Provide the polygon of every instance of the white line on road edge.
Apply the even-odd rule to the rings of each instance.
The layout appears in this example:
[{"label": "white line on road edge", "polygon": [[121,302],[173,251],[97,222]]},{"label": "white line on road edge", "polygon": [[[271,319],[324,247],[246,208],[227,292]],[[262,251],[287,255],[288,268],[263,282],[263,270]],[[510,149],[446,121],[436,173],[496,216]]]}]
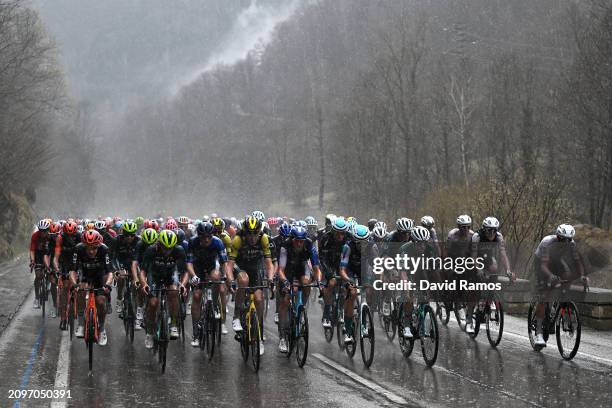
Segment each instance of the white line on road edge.
[{"label": "white line on road edge", "polygon": [[331,360],[325,357],[318,353],[313,353],[312,356],[329,366],[353,379],[357,382],[382,395],[394,403],[406,405],[408,404],[408,401],[401,397],[384,388],[373,382],[367,379],[362,377],[348,369],[347,369]]},{"label": "white line on road edge", "polygon": [[[582,352],[578,351],[577,354],[585,357],[588,359],[590,359],[611,365],[612,364],[612,360],[601,357],[587,353]],[[520,338],[529,341],[529,338],[526,336],[507,331],[503,333],[511,336]],[[524,348],[531,349],[531,347],[524,344]]]},{"label": "white line on road edge", "polygon": [[[62,331],[60,347],[58,356],[56,376],[55,377],[54,390],[67,390],[69,385],[70,352],[70,344],[69,331]],[[54,399],[51,403],[51,408],[63,408],[67,406],[67,399]]]}]

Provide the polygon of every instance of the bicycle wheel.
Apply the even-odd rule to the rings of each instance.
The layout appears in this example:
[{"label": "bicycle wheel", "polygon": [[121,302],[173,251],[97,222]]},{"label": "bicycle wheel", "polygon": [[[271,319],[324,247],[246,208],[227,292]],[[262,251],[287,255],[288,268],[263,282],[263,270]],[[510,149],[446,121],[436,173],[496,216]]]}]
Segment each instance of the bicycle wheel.
[{"label": "bicycle wheel", "polygon": [[128,308],[129,304],[129,296],[128,291],[126,288],[123,298],[123,306],[122,304],[123,309],[122,318],[126,337],[129,337],[129,312]]},{"label": "bicycle wheel", "polygon": [[336,319],[337,313],[334,307],[332,305],[332,309],[330,312],[330,319],[331,327],[324,327],[324,335],[327,342],[330,343],[333,339],[336,322]]},{"label": "bicycle wheel", "polygon": [[[536,300],[532,300],[529,307],[527,321],[527,326],[528,336],[532,347],[535,351],[539,351],[544,347],[535,345],[536,335],[536,330],[537,322],[535,314],[535,309],[537,302]],[[541,328],[543,336],[545,341],[547,341],[549,336],[548,329],[548,323],[546,318],[543,323],[543,327]]]},{"label": "bicycle wheel", "polygon": [[185,330],[186,308],[186,302],[184,296],[179,296],[179,323],[178,321],[179,327],[179,332],[181,339],[184,344],[185,341]]},{"label": "bicycle wheel", "polygon": [[374,326],[370,308],[366,305],[364,305],[361,312],[359,336],[360,338],[360,346],[362,359],[366,367],[369,368],[372,363],[374,356],[375,343]]},{"label": "bicycle wheel", "polygon": [[166,366],[167,348],[169,339],[168,315],[166,310],[163,310],[160,314],[159,340],[159,351],[158,349],[159,357],[159,362],[161,365],[161,373],[164,374]]},{"label": "bicycle wheel", "polygon": [[450,309],[446,303],[444,302],[436,302],[436,314],[437,318],[442,324],[446,326],[448,324],[450,317],[450,312],[449,314]]},{"label": "bicycle wheel", "polygon": [[295,346],[296,338],[296,327],[298,323],[294,309],[293,302],[290,301],[288,306],[287,311],[289,322],[288,330],[286,330],[284,335],[286,339],[287,343],[288,350],[285,357],[289,358],[291,355]]},{"label": "bicycle wheel", "polygon": [[264,288],[263,290],[264,310],[264,319],[266,318],[268,314],[269,304],[269,290],[268,288]]},{"label": "bicycle wheel", "polygon": [[397,332],[398,336],[398,340],[400,347],[400,349],[404,357],[407,358],[411,355],[414,345],[414,337],[406,338],[403,336],[404,328],[411,323],[404,316],[403,305],[399,304],[398,315]]},{"label": "bicycle wheel", "polygon": [[467,311],[466,304],[461,302],[455,302],[453,306],[454,314],[456,319],[459,326],[462,331],[465,331],[467,326],[466,321],[466,315]]},{"label": "bicycle wheel", "polygon": [[298,309],[297,322],[297,329],[296,331],[297,335],[295,341],[296,354],[297,362],[299,367],[303,367],[305,364],[307,358],[309,334],[307,313],[306,309],[302,306]]},{"label": "bicycle wheel", "polygon": [[500,342],[502,337],[504,324],[504,319],[503,306],[501,301],[497,295],[494,295],[485,311],[485,316],[487,337],[491,346],[496,347]]},{"label": "bicycle wheel", "polygon": [[419,326],[419,335],[421,342],[421,347],[424,360],[429,367],[433,366],[437,359],[439,344],[439,336],[437,323],[434,311],[429,305],[423,305],[423,314]]},{"label": "bicycle wheel", "polygon": [[358,329],[360,325],[359,312],[360,309],[359,304],[359,298],[357,298],[355,302],[352,319],[353,320],[352,331],[353,331],[352,335],[353,341],[350,343],[345,344],[345,350],[349,358],[353,358],[355,354],[357,347],[357,343]]},{"label": "bicycle wheel", "polygon": [[216,321],[214,317],[214,312],[211,303],[208,303],[207,310],[206,337],[206,352],[209,360],[213,358],[215,347],[215,336],[216,338],[215,327]]},{"label": "bicycle wheel", "polygon": [[337,342],[340,349],[340,350],[344,350],[345,345],[344,342],[344,312],[343,308],[338,307],[336,312],[337,316],[336,321],[336,330]]},{"label": "bicycle wheel", "polygon": [[479,307],[477,303],[473,309],[471,313],[472,313],[472,322],[474,330],[474,332],[473,333],[469,333],[469,336],[474,339],[478,336],[480,327],[480,324],[482,320],[482,316],[484,312],[479,311]]},{"label": "bicycle wheel", "polygon": [[388,301],[389,305],[389,316],[386,316],[382,313],[380,313],[381,319],[382,328],[386,335],[388,340],[392,343],[394,339],[397,331],[397,321],[396,317],[397,311],[395,308],[395,304],[392,300]]},{"label": "bicycle wheel", "polygon": [[88,348],[88,358],[89,358],[88,362],[89,372],[93,371],[92,370],[93,362],[93,345],[95,341],[95,318],[92,310],[90,308],[88,315],[86,326],[87,327],[86,344]]},{"label": "bicycle wheel", "polygon": [[41,284],[39,288],[39,300],[41,304],[42,314],[43,320],[45,317],[46,313],[45,308],[46,310],[47,292],[47,285],[46,272],[44,272],[45,276],[42,280]]},{"label": "bicycle wheel", "polygon": [[259,319],[256,312],[252,312],[250,317],[251,321],[249,334],[249,338],[251,358],[252,364],[255,372],[258,372],[260,365],[260,352],[261,332],[261,328],[260,324]]},{"label": "bicycle wheel", "polygon": [[68,298],[67,303],[67,317],[69,329],[70,340],[72,341],[74,333],[74,319],[75,321],[74,313],[75,313],[73,300]]},{"label": "bicycle wheel", "polygon": [[247,332],[246,318],[243,314],[243,316],[241,316],[241,322],[243,330],[240,333],[240,339],[241,353],[244,361],[247,362],[249,355],[249,345],[248,341],[249,335]]},{"label": "bicycle wheel", "polygon": [[581,333],[581,324],[578,311],[576,305],[572,302],[564,302],[559,305],[556,312],[555,327],[556,338],[559,351],[563,359],[570,360],[574,358],[579,348]]}]

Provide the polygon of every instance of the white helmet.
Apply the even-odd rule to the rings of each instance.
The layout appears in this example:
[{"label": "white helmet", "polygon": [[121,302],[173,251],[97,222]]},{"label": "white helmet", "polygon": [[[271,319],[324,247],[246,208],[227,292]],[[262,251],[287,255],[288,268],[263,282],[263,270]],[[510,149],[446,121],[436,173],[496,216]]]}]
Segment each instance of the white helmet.
[{"label": "white helmet", "polygon": [[423,227],[429,228],[433,227],[435,225],[435,221],[433,217],[426,215],[421,218],[421,223]]},{"label": "white helmet", "polygon": [[484,228],[495,229],[499,229],[500,224],[497,218],[493,217],[488,217],[483,220],[482,227]]},{"label": "white helmet", "polygon": [[181,224],[189,224],[189,218],[185,216],[179,216],[177,220],[178,223]]},{"label": "white helmet", "polygon": [[308,216],[303,220],[306,222],[307,226],[318,226],[317,220],[312,216]]},{"label": "white helmet", "polygon": [[561,224],[557,227],[556,231],[556,235],[563,238],[573,239],[575,235],[575,230],[573,226],[568,224]]},{"label": "white helmet", "polygon": [[106,229],[106,222],[102,220],[99,220],[94,223],[94,228],[97,230],[102,230]]},{"label": "white helmet", "polygon": [[386,237],[387,233],[386,228],[385,228],[381,225],[376,225],[372,231],[372,235],[376,238],[379,239],[383,239]]},{"label": "white helmet", "polygon": [[375,227],[379,226],[383,228],[382,229],[386,232],[388,228],[387,227],[386,223],[383,221],[378,221],[375,226]]},{"label": "white helmet", "polygon": [[405,217],[401,218],[399,218],[396,222],[396,229],[400,232],[409,232],[413,229],[414,225],[414,224],[413,220]]},{"label": "white helmet", "polygon": [[195,232],[196,230],[196,226],[193,224],[189,223],[187,227],[191,232]]},{"label": "white helmet", "polygon": [[472,222],[472,220],[470,216],[468,215],[459,215],[456,221],[457,225],[462,226],[471,226]]},{"label": "white helmet", "polygon": [[417,242],[424,241],[428,241],[430,238],[430,233],[428,229],[422,226],[417,226],[412,229],[411,234],[412,240]]},{"label": "white helmet", "polygon": [[264,214],[262,211],[256,210],[254,211],[253,211],[251,215],[263,223],[266,219]]},{"label": "white helmet", "polygon": [[38,230],[43,231],[44,231],[49,229],[51,224],[48,219],[43,219],[39,221],[37,225]]}]

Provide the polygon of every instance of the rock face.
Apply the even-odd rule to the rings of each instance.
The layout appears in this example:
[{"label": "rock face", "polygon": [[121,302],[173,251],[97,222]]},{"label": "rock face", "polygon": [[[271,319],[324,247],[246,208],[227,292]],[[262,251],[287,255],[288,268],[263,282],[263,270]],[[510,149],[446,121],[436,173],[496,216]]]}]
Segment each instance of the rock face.
[{"label": "rock face", "polygon": [[9,259],[26,250],[32,229],[33,221],[33,217],[32,210],[25,196],[13,193],[0,193],[0,260],[4,260]]},{"label": "rock face", "polygon": [[591,279],[591,286],[597,287],[612,288],[612,231],[608,231],[586,224],[575,225],[576,231],[576,240],[579,250],[583,257],[587,271]]}]

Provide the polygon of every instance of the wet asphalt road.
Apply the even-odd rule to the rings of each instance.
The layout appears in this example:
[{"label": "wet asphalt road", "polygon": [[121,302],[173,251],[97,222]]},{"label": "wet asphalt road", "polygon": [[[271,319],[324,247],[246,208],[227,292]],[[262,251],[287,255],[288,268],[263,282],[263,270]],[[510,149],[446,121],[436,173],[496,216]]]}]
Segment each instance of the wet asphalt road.
[{"label": "wet asphalt road", "polygon": [[[86,347],[82,339],[74,339],[70,345],[67,335],[59,332],[57,319],[46,318],[43,325],[40,310],[33,310],[31,293],[20,312],[0,338],[0,364],[3,379],[0,383],[0,407],[20,406],[125,407],[137,405],[159,407],[175,406],[254,407],[317,406],[324,404],[328,407],[423,406],[467,406],[548,407],[571,406],[608,407],[612,405],[612,334],[584,330],[579,354],[570,362],[562,361],[552,340],[542,353],[533,352],[526,337],[525,320],[508,316],[503,340],[498,349],[490,348],[483,331],[475,341],[460,331],[452,319],[447,328],[441,325],[438,361],[432,369],[426,367],[418,346],[408,360],[402,358],[396,339],[391,345],[380,329],[376,316],[377,336],[375,359],[371,369],[365,369],[358,349],[352,361],[338,348],[335,337],[331,344],[325,341],[319,324],[321,307],[314,302],[309,308],[311,331],[308,361],[303,369],[298,368],[294,358],[288,359],[277,351],[278,337],[270,312],[266,325],[266,351],[258,374],[242,361],[238,344],[231,335],[223,337],[220,351],[210,362],[201,351],[179,341],[172,341],[168,349],[168,368],[162,376],[154,355],[144,348],[144,331],[137,331],[134,344],[130,344],[115,313],[110,316],[106,326],[110,344],[105,347],[94,346],[94,376],[88,376]],[[72,399],[53,402],[49,399],[10,399],[10,390],[59,390],[65,381]],[[62,367],[69,353],[70,363],[65,371]],[[62,340],[65,352],[60,354]]]}]

